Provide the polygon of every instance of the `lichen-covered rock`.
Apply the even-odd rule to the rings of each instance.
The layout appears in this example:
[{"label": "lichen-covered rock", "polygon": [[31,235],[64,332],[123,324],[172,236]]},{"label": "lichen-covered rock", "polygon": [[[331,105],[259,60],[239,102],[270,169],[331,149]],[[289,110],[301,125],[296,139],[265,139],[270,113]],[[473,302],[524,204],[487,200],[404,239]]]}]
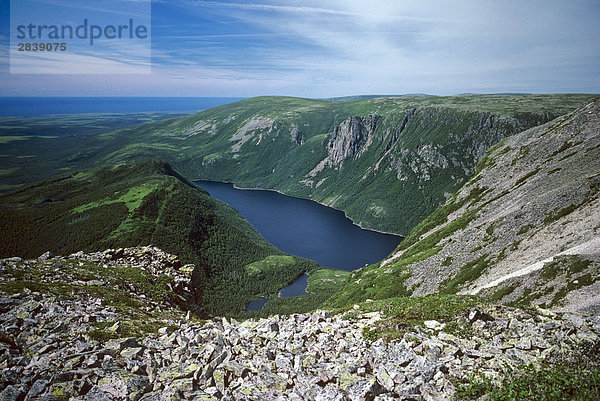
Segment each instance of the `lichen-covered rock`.
[{"label": "lichen-covered rock", "polygon": [[[106,329],[112,338],[99,338],[93,334],[100,327],[113,327],[120,321],[125,329],[132,309],[116,308],[97,298],[49,295],[26,288],[14,294],[0,293],[0,390],[4,400],[71,398],[76,401],[90,400],[107,401],[121,400],[148,401],[177,400],[334,400],[449,399],[455,394],[454,383],[467,381],[472,374],[483,373],[493,380],[500,380],[521,364],[539,365],[546,362],[597,363],[600,340],[600,317],[528,311],[498,306],[473,309],[461,318],[468,327],[468,335],[447,332],[441,323],[429,321],[418,327],[407,328],[402,338],[387,343],[380,339],[373,342],[363,338],[363,331],[389,318],[380,312],[363,312],[359,309],[332,316],[326,311],[241,321],[217,318],[202,322],[186,319],[184,312],[170,309],[170,318],[149,332],[135,337]],[[11,270],[0,278],[0,283],[10,281],[18,268],[34,268],[26,261],[4,262]],[[118,252],[120,261],[129,251]],[[53,267],[54,259],[46,259]],[[145,255],[142,250],[132,254]]]}]

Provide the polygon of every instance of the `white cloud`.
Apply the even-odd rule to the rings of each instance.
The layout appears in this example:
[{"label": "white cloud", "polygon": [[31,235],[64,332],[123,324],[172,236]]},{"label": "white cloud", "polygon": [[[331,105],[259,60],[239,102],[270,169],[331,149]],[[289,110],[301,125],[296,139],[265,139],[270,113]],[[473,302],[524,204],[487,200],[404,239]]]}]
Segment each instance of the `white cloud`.
[{"label": "white cloud", "polygon": [[247,96],[263,94],[284,94],[319,97],[364,93],[388,93],[427,92],[437,94],[468,92],[514,91],[548,92],[563,91],[600,92],[600,78],[597,66],[600,55],[599,5],[592,1],[499,1],[484,0],[430,1],[373,0],[369,2],[354,0],[309,0],[290,2],[266,0],[258,3],[210,1],[161,2],[161,7],[183,7],[185,15],[202,21],[207,18],[225,21],[239,30],[230,32],[194,32],[184,26],[158,38],[162,45],[153,47],[153,74],[150,80],[117,81],[123,90],[146,92],[141,83],[154,89],[156,94]]}]

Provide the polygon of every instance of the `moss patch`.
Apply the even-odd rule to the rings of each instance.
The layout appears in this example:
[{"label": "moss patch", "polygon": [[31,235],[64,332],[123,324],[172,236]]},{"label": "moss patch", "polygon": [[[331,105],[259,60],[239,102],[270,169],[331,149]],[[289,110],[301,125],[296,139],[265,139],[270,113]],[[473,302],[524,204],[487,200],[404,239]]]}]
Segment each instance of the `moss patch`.
[{"label": "moss patch", "polygon": [[481,275],[487,268],[489,264],[488,258],[488,254],[484,254],[478,258],[462,266],[459,272],[454,277],[444,280],[439,287],[439,292],[442,294],[453,294],[457,292],[467,283],[472,281]]}]

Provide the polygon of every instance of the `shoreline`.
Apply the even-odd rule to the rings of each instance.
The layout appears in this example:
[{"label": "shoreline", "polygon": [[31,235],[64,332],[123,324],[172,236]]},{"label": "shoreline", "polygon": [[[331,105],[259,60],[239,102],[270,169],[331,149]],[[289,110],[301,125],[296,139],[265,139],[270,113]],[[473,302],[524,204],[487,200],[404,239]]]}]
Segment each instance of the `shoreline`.
[{"label": "shoreline", "polygon": [[190,180],[194,183],[198,181],[204,181],[227,184],[231,184],[234,189],[252,191],[268,191],[277,193],[286,196],[298,199],[303,200],[314,202],[318,204],[343,213],[346,218],[352,222],[352,224],[358,227],[363,230],[370,231],[386,235],[390,235],[401,238],[403,241],[406,237],[405,235],[368,228],[363,227],[361,224],[357,223],[351,218],[347,214],[344,210],[338,209],[323,202],[308,198],[304,198],[299,196],[288,194],[280,190],[274,189],[264,188],[260,188],[242,187],[235,184],[234,182],[218,180],[206,179],[196,179],[198,178]]}]

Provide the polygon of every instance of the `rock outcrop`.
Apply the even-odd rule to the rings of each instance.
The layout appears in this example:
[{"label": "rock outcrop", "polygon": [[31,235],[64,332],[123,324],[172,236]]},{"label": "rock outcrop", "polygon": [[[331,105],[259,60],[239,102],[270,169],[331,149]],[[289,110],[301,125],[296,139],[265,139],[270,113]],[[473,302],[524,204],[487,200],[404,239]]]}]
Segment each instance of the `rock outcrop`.
[{"label": "rock outcrop", "polygon": [[[151,290],[131,290],[131,300],[115,302],[116,289],[124,279],[99,274],[100,279],[83,279],[85,272],[114,268],[127,272],[146,270],[153,277],[166,269],[177,278],[183,269],[174,258],[153,248],[135,248],[88,254],[79,253],[67,258],[52,258],[50,254],[29,262],[14,258],[1,260],[0,287],[0,395],[2,400],[40,399],[103,400],[178,400],[391,400],[446,399],[454,395],[456,385],[467,382],[472,374],[483,374],[497,381],[522,364],[573,363],[596,367],[600,342],[600,316],[585,318],[575,315],[528,311],[498,306],[476,307],[457,317],[454,323],[429,320],[414,327],[407,327],[401,337],[388,342],[370,337],[371,330],[391,318],[382,312],[362,312],[358,306],[348,312],[332,316],[327,311],[238,321],[226,317],[201,321],[154,298]],[[135,330],[129,325],[138,312],[153,323],[143,331]],[[28,275],[38,278],[27,283],[20,281]],[[68,286],[68,291],[56,293],[61,286]],[[80,291],[83,286],[90,288],[90,293]]]},{"label": "rock outcrop", "polygon": [[348,118],[334,128],[327,145],[328,153],[327,164],[331,166],[340,166],[345,159],[356,156],[367,149],[373,140],[372,135],[376,128],[377,123],[381,116],[375,115],[369,115],[365,117],[353,116]]},{"label": "rock outcrop", "polygon": [[600,312],[600,298],[598,294],[600,274],[600,137],[600,101],[596,101],[572,113],[539,127],[528,130],[503,140],[484,157],[475,175],[439,209],[421,223],[399,247],[397,251],[379,267],[360,273],[354,279],[363,287],[376,284],[384,275],[405,276],[403,284],[408,293],[417,296],[439,292],[448,293],[483,294],[508,303],[522,303],[563,310],[596,313]]}]

